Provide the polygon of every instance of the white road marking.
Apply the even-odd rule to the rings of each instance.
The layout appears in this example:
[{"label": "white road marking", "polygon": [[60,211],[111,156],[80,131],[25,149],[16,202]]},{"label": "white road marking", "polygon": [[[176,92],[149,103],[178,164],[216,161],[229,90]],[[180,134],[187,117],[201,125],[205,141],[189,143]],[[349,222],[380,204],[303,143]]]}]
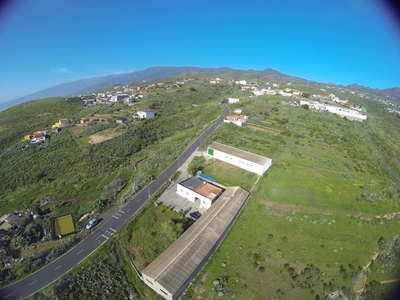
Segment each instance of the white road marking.
[{"label": "white road marking", "polygon": [[61,268],[62,265],[59,266],[53,270],[56,270],[60,268]]},{"label": "white road marking", "polygon": [[5,296],[2,298],[6,298],[11,296],[13,294],[9,294]]},{"label": "white road marking", "polygon": [[119,209],[120,212],[125,213],[124,211],[120,210]]},{"label": "white road marking", "polygon": [[79,251],[76,255],[78,255],[85,249],[83,249]]},{"label": "white road marking", "polygon": [[39,281],[37,280],[33,282],[28,285],[30,286],[36,283],[37,282]]},{"label": "white road marking", "polygon": [[110,227],[110,231],[111,230],[114,232],[116,232],[116,230]]},{"label": "white road marking", "polygon": [[114,218],[119,219],[117,216],[113,215]]},{"label": "white road marking", "polygon": [[102,234],[100,235],[102,236],[108,240],[108,237]]}]

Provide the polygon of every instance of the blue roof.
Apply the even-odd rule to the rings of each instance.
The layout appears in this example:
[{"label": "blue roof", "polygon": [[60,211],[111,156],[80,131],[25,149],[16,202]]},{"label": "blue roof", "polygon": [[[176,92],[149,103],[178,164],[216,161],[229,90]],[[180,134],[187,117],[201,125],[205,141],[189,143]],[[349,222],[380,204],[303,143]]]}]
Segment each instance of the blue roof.
[{"label": "blue roof", "polygon": [[203,179],[209,182],[216,182],[216,179],[212,177],[206,175],[202,173],[197,175],[199,176],[198,177]]}]

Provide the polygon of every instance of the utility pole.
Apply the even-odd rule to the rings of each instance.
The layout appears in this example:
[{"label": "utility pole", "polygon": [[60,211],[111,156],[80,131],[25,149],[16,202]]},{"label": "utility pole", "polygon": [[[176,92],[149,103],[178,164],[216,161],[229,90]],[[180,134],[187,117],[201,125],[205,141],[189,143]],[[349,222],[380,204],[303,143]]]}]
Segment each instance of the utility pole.
[{"label": "utility pole", "polygon": [[62,247],[64,251],[65,249],[64,245],[62,241],[62,237],[60,234],[59,236],[60,242],[62,246]]}]

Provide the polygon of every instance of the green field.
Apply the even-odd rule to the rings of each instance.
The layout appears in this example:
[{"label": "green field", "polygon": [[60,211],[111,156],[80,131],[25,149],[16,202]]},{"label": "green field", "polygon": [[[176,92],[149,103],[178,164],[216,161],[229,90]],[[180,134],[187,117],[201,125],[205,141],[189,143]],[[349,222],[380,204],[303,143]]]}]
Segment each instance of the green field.
[{"label": "green field", "polygon": [[[246,113],[254,117],[265,111],[264,122],[252,120],[250,124],[257,124],[257,128],[239,128],[228,125],[221,126],[210,139],[273,158],[273,165],[261,178],[257,184],[244,211],[219,249],[188,290],[184,299],[212,299],[222,292],[227,298],[246,299],[280,298],[285,299],[322,299],[330,292],[339,291],[351,298],[356,297],[356,289],[364,286],[360,278],[366,274],[365,297],[369,291],[374,296],[388,291],[389,286],[383,287],[378,281],[396,279],[396,266],[400,265],[397,259],[378,258],[369,272],[362,272],[363,267],[370,262],[374,255],[382,250],[378,242],[382,237],[391,241],[397,235],[400,228],[400,219],[395,212],[400,212],[398,170],[399,145],[398,132],[389,127],[387,132],[382,131],[380,126],[388,126],[373,117],[366,124],[351,122],[329,114],[320,114],[289,106],[279,106],[268,100],[262,103],[241,103]],[[389,253],[396,253],[395,247],[390,246]],[[274,134],[271,130],[280,130],[283,134]],[[378,139],[386,143],[372,143]],[[271,131],[258,129],[264,127]]]}]

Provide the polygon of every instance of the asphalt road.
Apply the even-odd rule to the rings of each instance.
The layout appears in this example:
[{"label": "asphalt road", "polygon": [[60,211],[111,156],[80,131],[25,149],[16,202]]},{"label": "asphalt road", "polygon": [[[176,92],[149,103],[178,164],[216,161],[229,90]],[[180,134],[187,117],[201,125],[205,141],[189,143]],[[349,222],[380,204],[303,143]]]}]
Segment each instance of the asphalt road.
[{"label": "asphalt road", "polygon": [[218,126],[222,123],[224,118],[229,114],[229,110],[225,105],[223,116],[198,137],[177,159],[144,189],[122,208],[104,214],[100,217],[101,221],[83,241],[59,258],[32,274],[10,285],[0,289],[0,299],[22,299],[31,295],[39,291],[59,278],[84,260],[106,241],[114,236],[118,230],[124,226],[140,209],[169,179],[179,168]]}]

